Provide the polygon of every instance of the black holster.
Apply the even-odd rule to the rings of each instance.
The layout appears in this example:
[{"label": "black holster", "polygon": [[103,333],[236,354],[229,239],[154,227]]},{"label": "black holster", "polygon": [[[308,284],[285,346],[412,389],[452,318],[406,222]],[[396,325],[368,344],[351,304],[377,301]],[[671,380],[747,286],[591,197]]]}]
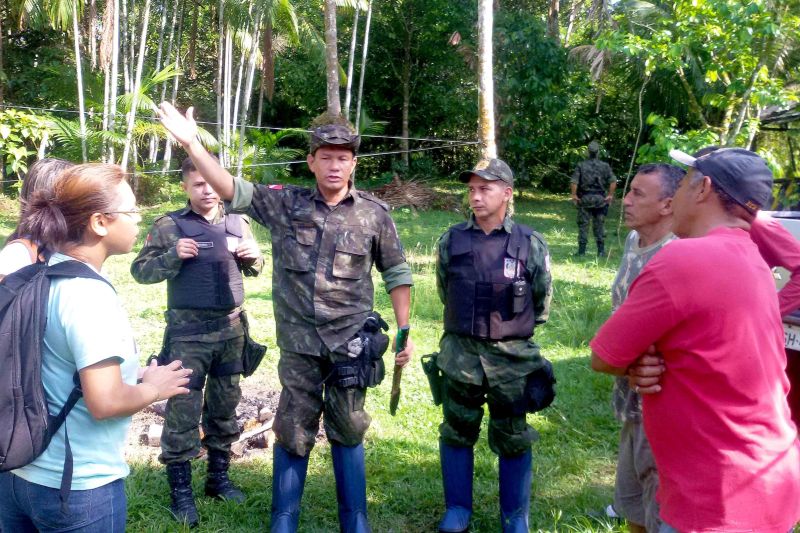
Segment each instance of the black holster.
[{"label": "black holster", "polygon": [[385,366],[382,358],[389,346],[389,337],[383,332],[388,330],[388,325],[377,312],[369,312],[364,325],[346,345],[350,357],[346,360],[335,362],[329,376],[326,380],[327,385],[343,388],[356,388],[374,387],[380,384],[385,376]]},{"label": "black holster", "polygon": [[437,364],[438,352],[435,353],[424,355],[421,359],[423,370],[428,380],[434,405],[438,406],[442,403],[443,399],[444,377],[440,369]]},{"label": "black holster", "polygon": [[249,328],[249,323],[246,314],[243,310],[241,316],[245,339],[242,356],[242,377],[250,377],[257,369],[264,357],[266,350],[266,346],[260,344],[255,342],[250,335]]},{"label": "black holster", "polygon": [[553,367],[550,361],[542,356],[543,365],[538,369],[527,376],[525,391],[524,396],[526,404],[525,409],[528,413],[534,413],[542,410],[550,406],[556,395],[555,386],[557,382],[554,374]]}]

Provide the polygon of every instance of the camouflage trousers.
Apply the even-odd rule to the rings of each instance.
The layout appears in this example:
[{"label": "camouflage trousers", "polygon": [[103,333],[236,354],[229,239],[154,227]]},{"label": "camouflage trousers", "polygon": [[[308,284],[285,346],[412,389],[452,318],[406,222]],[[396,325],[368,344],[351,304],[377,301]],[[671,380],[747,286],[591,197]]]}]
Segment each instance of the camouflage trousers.
[{"label": "camouflage trousers", "polygon": [[282,389],[273,428],[278,443],[293,455],[306,456],[314,446],[319,427],[320,416],[324,413],[324,428],[329,441],[346,446],[354,446],[361,443],[372,420],[365,408],[366,388],[342,388],[325,384],[325,380],[331,373],[332,363],[347,359],[346,353],[332,352],[323,347],[321,355],[316,356],[281,350],[278,371]]},{"label": "camouflage trousers", "polygon": [[[162,453],[159,458],[162,463],[166,464],[186,461],[196,457],[202,445],[209,450],[229,452],[231,444],[238,439],[240,433],[236,417],[236,409],[241,397],[240,374],[215,375],[215,367],[241,360],[245,339],[243,335],[231,339],[214,342],[173,340],[170,344],[170,355],[172,360],[180,359],[183,367],[193,369],[192,379],[205,384],[204,390],[191,389],[189,394],[175,396],[168,400],[161,442]],[[203,436],[201,444],[198,422],[202,422]]]},{"label": "camouflage trousers", "polygon": [[527,451],[538,436],[535,430],[527,423],[525,414],[513,415],[509,406],[519,402],[524,394],[527,376],[519,378],[491,387],[485,378],[482,386],[460,382],[444,376],[443,421],[439,428],[441,440],[448,445],[462,447],[473,447],[479,438],[481,423],[484,413],[483,404],[488,403],[490,415],[488,434],[489,445],[493,452],[501,456],[517,456]]},{"label": "camouflage trousers", "polygon": [[585,247],[588,241],[588,233],[591,220],[594,237],[597,243],[603,243],[605,238],[605,219],[608,211],[608,207],[579,207],[577,209],[578,239],[579,246]]}]

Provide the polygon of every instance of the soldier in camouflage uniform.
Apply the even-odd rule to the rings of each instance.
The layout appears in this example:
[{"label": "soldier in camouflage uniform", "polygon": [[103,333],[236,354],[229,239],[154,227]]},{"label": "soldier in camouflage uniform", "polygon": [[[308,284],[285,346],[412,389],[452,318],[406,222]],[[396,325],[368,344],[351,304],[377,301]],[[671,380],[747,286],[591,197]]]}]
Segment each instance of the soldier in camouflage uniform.
[{"label": "soldier in camouflage uniform", "polygon": [[198,518],[192,491],[190,460],[198,455],[201,445],[197,421],[202,420],[204,436],[201,443],[208,451],[208,475],[205,487],[206,495],[242,502],[245,495],[232,484],[227,475],[231,445],[240,435],[235,412],[241,396],[239,383],[246,337],[246,319],[242,313],[243,291],[242,276],[257,276],[265,263],[245,217],[226,213],[217,194],[209,186],[188,158],[182,165],[182,186],[188,197],[187,207],[156,219],[143,247],[131,266],[131,273],[138,283],[149,284],[167,281],[168,293],[167,327],[162,357],[181,360],[184,367],[193,369],[189,395],[171,398],[167,403],[160,461],[165,464],[171,491],[171,510],[178,521],[196,525]]},{"label": "soldier in camouflage uniform", "polygon": [[595,141],[591,141],[588,147],[589,158],[579,163],[574,172],[571,179],[571,192],[572,200],[577,207],[577,218],[579,233],[577,255],[585,255],[587,246],[589,225],[591,220],[596,243],[598,255],[603,256],[605,252],[604,244],[605,234],[604,224],[608,209],[613,200],[616,187],[616,179],[610,166],[597,158],[601,146]]},{"label": "soldier in camouflage uniform", "polygon": [[[356,189],[351,179],[359,137],[346,125],[323,125],[312,130],[308,164],[317,181],[314,189],[291,186],[257,185],[234,178],[211,159],[196,139],[196,128],[190,109],[185,117],[165,102],[161,107],[162,122],[181,143],[221,197],[230,200],[233,210],[246,212],[271,231],[273,262],[273,300],[278,344],[281,350],[278,368],[282,388],[274,429],[277,441],[273,454],[272,532],[296,532],[309,455],[324,411],[324,427],[331,445],[341,528],[345,532],[368,532],[363,437],[372,419],[364,409],[366,387],[376,385],[382,377],[382,363],[372,354],[371,372],[363,373],[366,350],[364,333],[368,323],[377,323],[372,314],[374,291],[371,275],[373,263],[380,273],[391,299],[398,328],[408,324],[410,300],[411,273],[387,205],[372,196]],[[395,356],[395,364],[406,365],[413,352],[413,342]]]},{"label": "soldier in camouflage uniform", "polygon": [[528,531],[528,516],[531,482],[532,442],[537,439],[537,432],[527,424],[525,394],[528,375],[545,365],[538,346],[531,339],[535,325],[544,323],[548,319],[551,290],[548,249],[542,235],[506,216],[508,203],[512,196],[513,176],[511,169],[499,158],[480,161],[475,169],[461,173],[460,180],[468,183],[472,215],[469,221],[453,226],[440,238],[437,248],[437,287],[445,309],[445,323],[437,363],[444,377],[443,412],[444,420],[440,427],[440,451],[446,510],[438,530],[448,532],[468,530],[472,509],[473,448],[479,436],[484,403],[488,403],[490,416],[488,435],[490,448],[499,455],[500,501],[503,532]]}]

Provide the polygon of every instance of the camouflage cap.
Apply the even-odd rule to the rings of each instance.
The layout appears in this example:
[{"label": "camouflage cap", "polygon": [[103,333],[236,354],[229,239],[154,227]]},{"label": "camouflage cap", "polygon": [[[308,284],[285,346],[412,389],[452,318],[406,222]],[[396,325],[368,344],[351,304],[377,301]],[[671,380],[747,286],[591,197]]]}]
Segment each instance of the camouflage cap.
[{"label": "camouflage cap", "polygon": [[600,146],[598,142],[596,141],[591,141],[588,145],[587,150],[592,153],[596,153],[600,151]]},{"label": "camouflage cap", "polygon": [[314,154],[318,148],[325,146],[332,146],[350,149],[355,155],[360,144],[360,136],[344,125],[338,124],[329,124],[314,128],[311,132],[310,143],[310,153]]},{"label": "camouflage cap", "polygon": [[459,180],[465,183],[471,179],[472,175],[476,175],[484,179],[491,181],[495,181],[500,180],[513,187],[513,173],[509,166],[502,160],[494,158],[480,160],[475,166],[474,169],[462,172],[459,176]]}]

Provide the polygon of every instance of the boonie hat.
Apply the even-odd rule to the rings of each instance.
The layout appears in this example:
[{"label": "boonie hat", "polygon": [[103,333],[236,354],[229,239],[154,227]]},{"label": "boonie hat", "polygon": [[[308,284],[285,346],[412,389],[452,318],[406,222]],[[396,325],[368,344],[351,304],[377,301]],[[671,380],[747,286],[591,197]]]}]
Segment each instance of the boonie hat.
[{"label": "boonie hat", "polygon": [[722,148],[697,158],[678,150],[670,150],[670,157],[683,164],[696,169],[704,175],[710,177],[713,182],[738,203],[750,212],[754,212],[765,207],[770,203],[773,181],[773,175],[763,159],[752,151],[740,148]]},{"label": "boonie hat", "polygon": [[459,180],[465,183],[469,181],[472,175],[477,175],[482,178],[491,181],[495,181],[499,180],[504,182],[513,187],[513,174],[509,166],[502,160],[494,158],[481,159],[475,166],[474,169],[462,172],[459,176]]},{"label": "boonie hat", "polygon": [[330,124],[316,127],[311,131],[310,146],[310,151],[312,154],[319,148],[325,146],[334,146],[349,149],[356,153],[360,144],[360,136],[344,125],[338,124]]}]

